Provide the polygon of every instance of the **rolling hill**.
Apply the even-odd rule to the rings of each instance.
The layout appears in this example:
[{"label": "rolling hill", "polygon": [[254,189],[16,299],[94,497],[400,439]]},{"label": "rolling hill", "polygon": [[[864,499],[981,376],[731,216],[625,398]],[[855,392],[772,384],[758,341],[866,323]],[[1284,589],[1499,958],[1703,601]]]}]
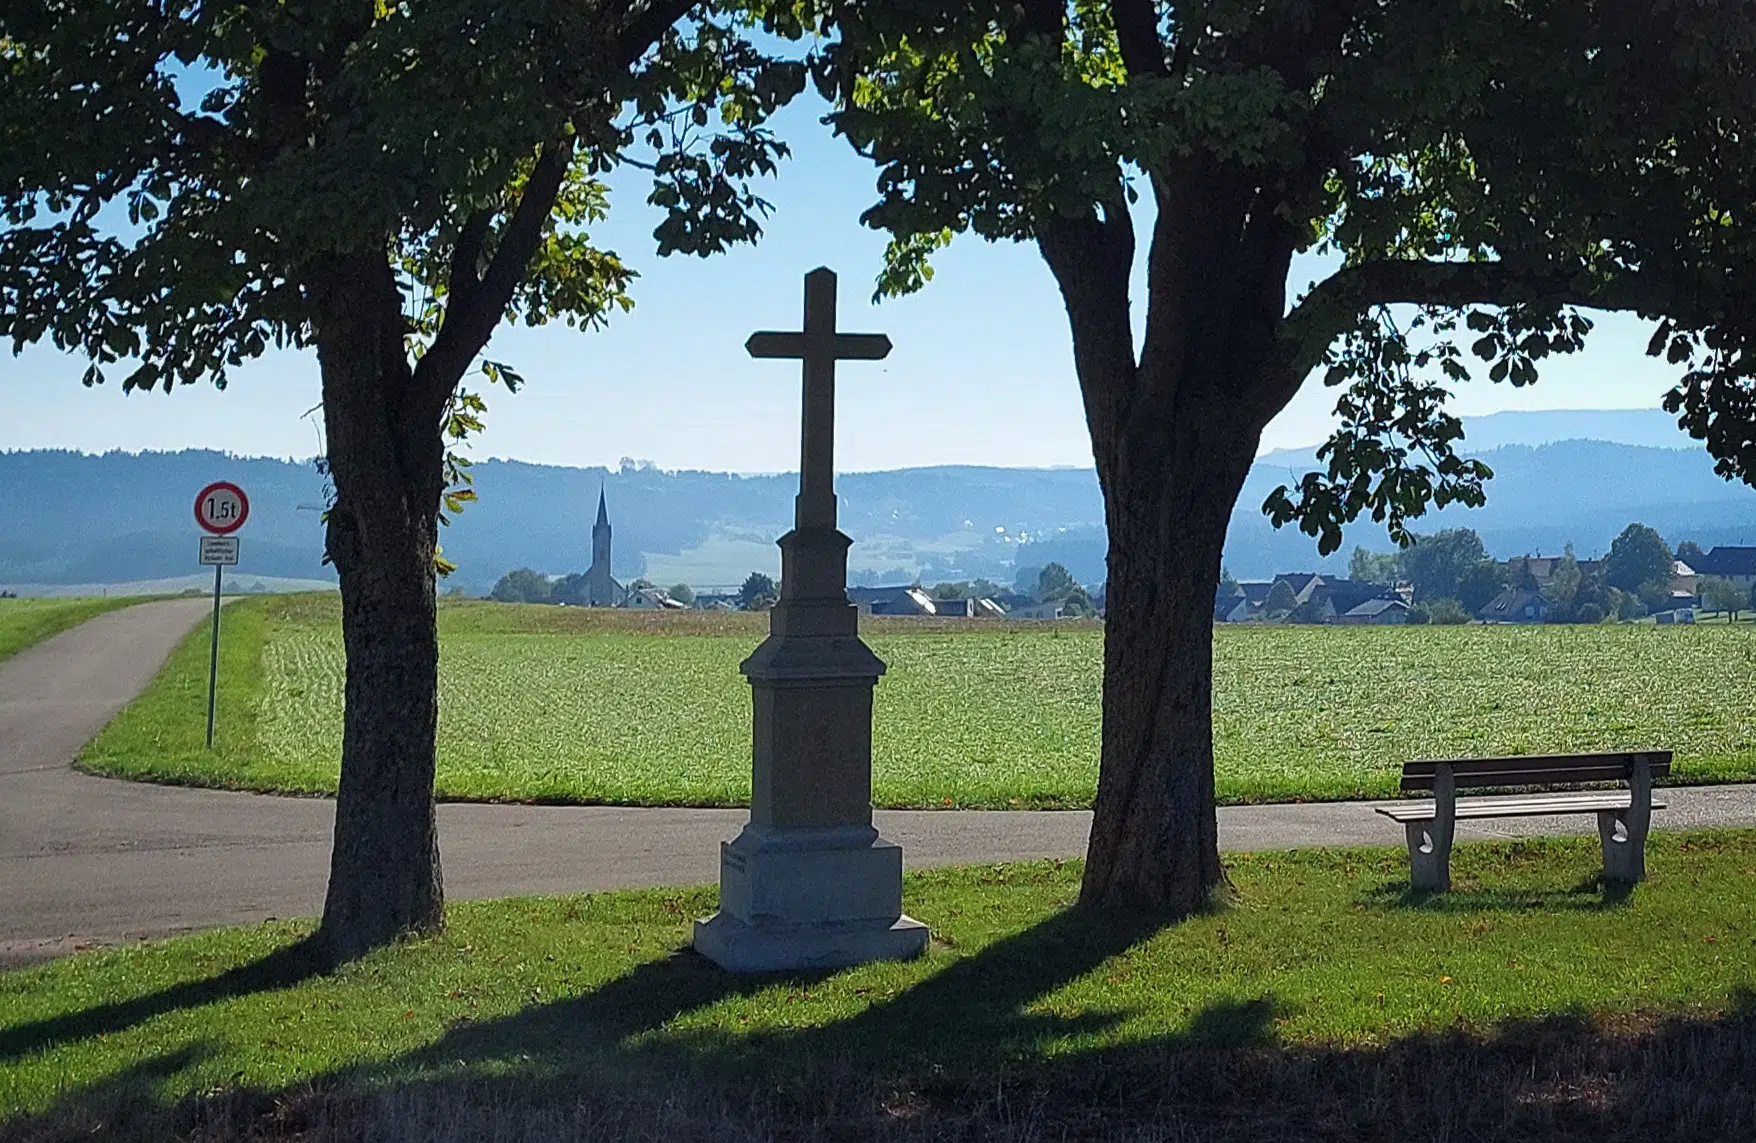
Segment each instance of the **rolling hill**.
[{"label": "rolling hill", "polygon": [[[190,498],[210,479],[233,480],[248,489],[253,504],[238,574],[265,582],[333,580],[322,560],[323,478],[310,461],[233,457],[211,452],[81,454],[61,451],[0,452],[0,483],[9,493],[0,543],[0,586],[26,590],[173,579],[197,572]],[[777,570],[775,538],[789,523],[796,477],[627,468],[606,471],[488,460],[474,467],[479,500],[441,534],[446,556],[461,566],[450,585],[482,593],[507,569],[524,565],[555,573],[582,569],[589,561],[589,529],[600,485],[606,491],[615,528],[616,574],[707,587],[736,585],[750,570]],[[1473,526],[1496,555],[1558,551],[1570,541],[1582,555],[1601,552],[1628,521],[1645,521],[1675,542],[1688,538],[1703,544],[1756,542],[1756,491],[1716,477],[1708,456],[1656,411],[1503,414],[1466,421],[1470,443],[1496,473],[1484,509],[1452,508],[1430,517],[1425,527]],[[1104,532],[1097,480],[1091,470],[945,467],[845,474],[838,479],[843,529],[856,539],[849,565],[856,583],[974,577],[1011,581],[1018,570],[1058,559],[1086,583],[1103,579]],[[1270,489],[1303,473],[1312,461],[1308,450],[1289,450],[1263,455],[1246,485],[1228,542],[1227,565],[1240,578],[1263,577],[1278,570],[1338,568],[1353,544],[1388,548],[1382,528],[1356,525],[1340,555],[1319,561],[1311,538],[1270,526],[1258,510]]]}]

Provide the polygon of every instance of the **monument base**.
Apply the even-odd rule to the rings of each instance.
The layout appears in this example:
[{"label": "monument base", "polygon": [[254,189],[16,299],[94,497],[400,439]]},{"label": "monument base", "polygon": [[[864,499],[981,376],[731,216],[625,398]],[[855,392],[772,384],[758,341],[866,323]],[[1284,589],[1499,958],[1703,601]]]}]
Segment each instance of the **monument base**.
[{"label": "monument base", "polygon": [[788,926],[752,927],[722,912],[695,922],[693,949],[730,972],[777,972],[841,968],[878,961],[912,959],[925,951],[929,935],[928,925],[903,914],[889,924],[879,921]]},{"label": "monument base", "polygon": [[752,825],[722,847],[721,911],[695,924],[694,949],[730,971],[749,972],[833,968],[881,960],[908,959],[925,951],[928,926],[901,913],[901,848],[868,825],[819,828],[766,828]]}]

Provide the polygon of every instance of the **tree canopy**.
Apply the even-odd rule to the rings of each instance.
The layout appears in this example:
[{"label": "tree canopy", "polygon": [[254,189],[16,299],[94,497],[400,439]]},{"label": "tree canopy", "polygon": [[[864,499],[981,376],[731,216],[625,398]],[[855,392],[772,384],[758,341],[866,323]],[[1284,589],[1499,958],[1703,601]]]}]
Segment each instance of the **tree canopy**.
[{"label": "tree canopy", "polygon": [[[763,204],[744,184],[786,151],[761,120],[804,82],[797,65],[775,65],[711,20],[673,29],[689,4],[430,4],[372,9],[339,2],[268,8],[244,3],[144,5],[85,0],[10,10],[1,28],[0,149],[6,156],[0,188],[0,330],[18,345],[43,339],[89,357],[88,384],[122,361],[126,388],[228,379],[233,368],[273,346],[315,344],[313,277],[327,261],[358,251],[389,255],[420,376],[461,372],[502,316],[593,325],[627,304],[631,272],[616,254],[593,247],[585,230],[608,209],[601,174],[646,146],[657,182],[652,199],[669,212],[656,234],[660,249],[704,253],[755,234]],[[721,130],[704,134],[711,110]]]},{"label": "tree canopy", "polygon": [[1657,531],[1643,524],[1634,523],[1627,526],[1614,540],[1604,562],[1605,581],[1611,586],[1623,591],[1633,592],[1649,584],[1663,584],[1667,598],[1674,568],[1672,552]]},{"label": "tree canopy", "polygon": [[[1326,465],[1264,505],[1277,522],[1297,522],[1333,551],[1344,522],[1367,513],[1403,538],[1408,517],[1453,502],[1480,504],[1488,468],[1453,451],[1463,432],[1444,400],[1482,362],[1489,381],[1529,385],[1546,357],[1579,349],[1592,325],[1583,308],[1622,309],[1661,319],[1648,351],[1686,369],[1667,403],[1734,476],[1756,470],[1756,364],[1749,273],[1753,242],[1737,211],[1752,198],[1750,117],[1756,13],[1736,2],[1458,5],[1431,0],[1369,5],[1343,0],[1283,0],[1257,5],[1161,2],[989,3],[799,6],[769,13],[770,26],[790,33],[815,23],[841,32],[815,60],[820,87],[839,102],[834,125],[880,166],[880,199],[863,217],[894,235],[879,292],[907,293],[931,280],[930,256],[959,233],[1060,244],[1057,229],[1100,242],[1090,253],[1132,253],[1142,182],[1159,214],[1185,212],[1198,174],[1230,178],[1243,239],[1280,252],[1314,251],[1340,259],[1342,269],[1310,288],[1278,325],[1273,352],[1295,386],[1314,367],[1338,390],[1342,427],[1318,454]],[[1148,315],[1145,353],[1178,345],[1172,327]],[[1154,220],[1153,270],[1170,251],[1163,219]],[[1065,281],[1075,253],[1044,251]]]},{"label": "tree canopy", "polygon": [[1469,614],[1474,615],[1503,591],[1509,584],[1510,578],[1505,566],[1491,559],[1484,559],[1470,566],[1457,581],[1456,599]]},{"label": "tree canopy", "polygon": [[763,572],[751,572],[742,585],[738,593],[740,605],[744,610],[757,610],[769,607],[778,599],[779,590],[774,580]]},{"label": "tree canopy", "polygon": [[1063,565],[1057,562],[1051,562],[1043,567],[1037,574],[1034,586],[1037,599],[1048,602],[1064,599],[1079,586],[1073,577]]},{"label": "tree canopy", "polygon": [[588,235],[608,209],[604,172],[634,162],[652,170],[659,252],[708,253],[756,235],[765,205],[749,188],[786,150],[762,123],[805,82],[799,64],[773,62],[731,23],[682,0],[386,4],[69,0],[0,10],[0,333],[16,346],[42,341],[87,357],[89,385],[120,365],[124,389],[166,389],[207,379],[224,386],[234,368],[274,347],[314,348],[322,381],[325,454],[335,496],[325,518],[327,555],[339,573],[348,678],[331,876],[317,942],[332,961],[444,923],[433,787],[437,710],[435,587],[439,524],[473,498],[466,464],[449,447],[481,429],[485,402],[461,384],[471,370],[515,387],[517,371],[480,356],[503,320],[595,326],[628,304],[632,269]]},{"label": "tree canopy", "polygon": [[1405,574],[1413,585],[1416,598],[1423,601],[1458,597],[1464,576],[1487,559],[1486,550],[1478,534],[1471,528],[1441,530],[1433,534],[1414,537],[1414,543],[1402,553],[1402,564]]},{"label": "tree canopy", "polygon": [[1726,612],[1734,622],[1740,612],[1749,609],[1751,602],[1751,593],[1742,586],[1724,577],[1707,577],[1700,583],[1699,594],[1705,608],[1711,611]]},{"label": "tree canopy", "polygon": [[[1182,912],[1200,908],[1223,878],[1213,811],[1211,609],[1227,524],[1267,423],[1313,374],[1336,391],[1339,428],[1318,452],[1319,470],[1269,496],[1264,509],[1335,551],[1347,522],[1369,516],[1406,543],[1412,520],[1431,507],[1482,502],[1488,468],[1456,450],[1463,429],[1445,403],[1471,377],[1526,386],[1547,358],[1582,347],[1594,308],[1630,311],[1660,321],[1650,348],[1682,374],[1668,403],[1731,476],[1756,474],[1756,275],[1747,205],[1756,199],[1756,8],[1738,3],[1397,0],[976,0],[863,5],[824,0],[767,8],[768,28],[787,35],[826,30],[812,63],[837,129],[878,165],[878,199],[863,217],[892,236],[880,293],[918,290],[929,280],[932,254],[960,234],[1034,242],[1062,292],[1109,532],[1102,760],[1082,899]],[[1308,288],[1290,276],[1297,254],[1318,254],[1332,270]],[[1141,260],[1147,277],[1143,311],[1130,298]]]},{"label": "tree canopy", "polygon": [[490,593],[490,598],[500,602],[536,603],[561,602],[576,602],[567,582],[575,577],[569,576],[558,584],[549,577],[529,568],[520,568],[506,573],[496,583]]},{"label": "tree canopy", "polygon": [[1356,547],[1349,561],[1349,578],[1360,581],[1387,586],[1395,585],[1402,572],[1398,553],[1373,551],[1362,547]]},{"label": "tree canopy", "polygon": [[589,575],[575,572],[564,575],[554,580],[551,589],[551,600],[556,603],[578,606],[590,605],[591,599],[591,587]]},{"label": "tree canopy", "polygon": [[[1160,215],[1186,214],[1199,174],[1230,178],[1245,242],[1339,258],[1342,268],[1307,291],[1278,326],[1273,352],[1296,386],[1313,367],[1337,390],[1342,427],[1319,454],[1327,467],[1270,498],[1270,515],[1302,526],[1333,551],[1343,522],[1367,513],[1401,536],[1408,518],[1449,502],[1480,503],[1488,468],[1453,451],[1463,429],[1444,407],[1450,389],[1481,371],[1493,382],[1534,383],[1543,359],[1580,348],[1592,325],[1582,308],[1623,309],[1663,319],[1648,351],[1687,368],[1668,402],[1733,476],[1756,466],[1752,283],[1747,267],[1756,246],[1737,212],[1751,197],[1756,142],[1738,128],[1752,113],[1756,12],[1728,0],[1692,4],[1615,2],[1458,5],[1432,0],[1367,5],[1346,0],[1279,0],[1257,5],[1165,2],[989,3],[802,6],[841,34],[816,60],[820,86],[839,101],[834,125],[879,165],[880,199],[863,217],[894,235],[880,292],[910,292],[931,280],[930,256],[959,233],[1041,241],[1063,226],[1131,255],[1143,183]],[[1173,328],[1148,315],[1145,355],[1178,345]],[[1159,288],[1170,250],[1160,217],[1148,261]],[[797,29],[793,8],[770,26]]]}]

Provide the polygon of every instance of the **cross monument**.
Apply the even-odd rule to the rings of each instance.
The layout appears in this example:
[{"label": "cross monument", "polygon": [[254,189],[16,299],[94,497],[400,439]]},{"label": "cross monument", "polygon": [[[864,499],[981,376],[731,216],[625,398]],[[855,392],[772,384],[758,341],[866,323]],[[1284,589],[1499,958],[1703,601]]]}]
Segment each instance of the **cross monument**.
[{"label": "cross monument", "polygon": [[749,822],[738,837],[721,845],[720,912],[695,924],[694,948],[733,971],[775,971],[833,967],[918,955],[927,945],[928,927],[901,912],[902,848],[879,835],[871,819],[871,730],[873,689],[886,666],[857,636],[857,611],[846,596],[846,562],[851,540],[838,530],[833,482],[834,386],[837,360],[881,360],[891,349],[887,336],[836,333],[836,276],[825,267],[806,275],[803,332],[759,332],[745,345],[752,357],[800,359],[803,371],[801,468],[794,527],[777,541],[782,553],[781,596],[771,612],[771,634],[740,667],[753,689],[753,783]]}]

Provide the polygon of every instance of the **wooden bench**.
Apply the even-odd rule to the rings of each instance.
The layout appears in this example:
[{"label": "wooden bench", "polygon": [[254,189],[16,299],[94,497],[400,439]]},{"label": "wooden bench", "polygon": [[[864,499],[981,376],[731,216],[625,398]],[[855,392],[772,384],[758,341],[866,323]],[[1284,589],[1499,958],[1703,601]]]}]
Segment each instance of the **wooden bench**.
[{"label": "wooden bench", "polygon": [[[1433,791],[1433,801],[1413,801],[1376,807],[1377,812],[1405,825],[1413,888],[1424,891],[1447,891],[1450,887],[1449,862],[1457,820],[1596,813],[1606,879],[1630,883],[1644,880],[1644,848],[1652,810],[1666,807],[1652,799],[1652,780],[1670,773],[1672,755],[1669,750],[1498,758],[1413,761],[1403,766],[1402,791]],[[1627,782],[1627,789],[1557,791],[1507,796],[1457,798],[1458,789],[1524,787],[1554,788],[1606,782]]]}]

